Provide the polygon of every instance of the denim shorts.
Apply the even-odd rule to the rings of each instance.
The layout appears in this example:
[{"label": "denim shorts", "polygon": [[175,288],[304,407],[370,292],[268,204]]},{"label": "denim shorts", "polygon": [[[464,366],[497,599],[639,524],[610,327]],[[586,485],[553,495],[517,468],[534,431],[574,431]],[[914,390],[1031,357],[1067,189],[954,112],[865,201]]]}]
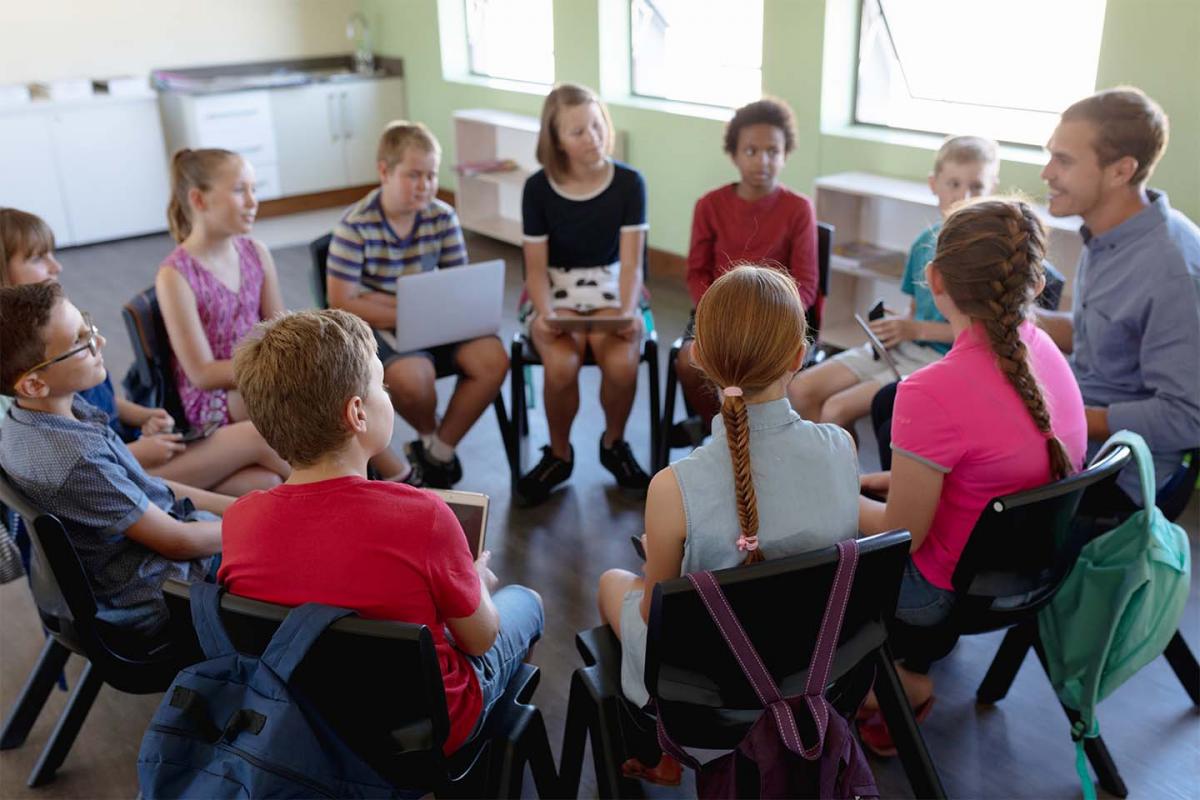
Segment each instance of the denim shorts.
[{"label": "denim shorts", "polygon": [[932,585],[922,574],[910,556],[907,560],[900,587],[895,616],[900,621],[914,626],[927,627],[938,624],[948,617],[955,601],[955,592]]},{"label": "denim shorts", "polygon": [[530,648],[541,636],[544,628],[544,611],[538,595],[523,586],[509,584],[491,596],[500,620],[500,626],[494,645],[482,656],[467,656],[476,673],[482,694],[482,711],[468,740],[473,739],[482,728],[489,713],[503,695],[509,683],[516,674],[527,655]]}]

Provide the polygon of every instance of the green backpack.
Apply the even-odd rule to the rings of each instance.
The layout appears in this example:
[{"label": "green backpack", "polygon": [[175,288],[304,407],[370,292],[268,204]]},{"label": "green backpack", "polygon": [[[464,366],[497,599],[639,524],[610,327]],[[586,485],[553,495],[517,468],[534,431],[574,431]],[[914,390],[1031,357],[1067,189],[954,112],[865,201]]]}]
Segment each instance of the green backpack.
[{"label": "green backpack", "polygon": [[1189,591],[1190,555],[1185,530],[1167,520],[1156,506],[1153,459],[1142,437],[1130,431],[1118,431],[1104,444],[1101,454],[1121,444],[1130,447],[1139,470],[1145,505],[1119,526],[1095,538],[1084,547],[1056,596],[1039,614],[1039,629],[1052,685],[1062,703],[1079,712],[1082,719],[1071,728],[1076,745],[1076,766],[1086,800],[1095,800],[1095,789],[1086,768],[1083,739],[1099,736],[1099,726],[1095,716],[1096,705],[1152,659],[1160,656],[1177,630]]}]

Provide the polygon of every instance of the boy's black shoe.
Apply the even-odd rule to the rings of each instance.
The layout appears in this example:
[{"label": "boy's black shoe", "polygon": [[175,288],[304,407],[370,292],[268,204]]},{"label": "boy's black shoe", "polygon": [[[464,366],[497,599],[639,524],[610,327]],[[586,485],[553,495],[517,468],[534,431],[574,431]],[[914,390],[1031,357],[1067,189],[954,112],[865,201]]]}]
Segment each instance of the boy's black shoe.
[{"label": "boy's black shoe", "polygon": [[620,487],[645,492],[650,482],[650,477],[640,466],[636,461],[629,445],[625,440],[617,440],[609,449],[603,445],[603,434],[600,441],[600,463],[612,473]]},{"label": "boy's black shoe", "polygon": [[550,446],[542,446],[542,459],[527,473],[516,482],[516,498],[519,504],[526,507],[540,504],[548,497],[552,489],[568,479],[572,473],[574,452],[571,447],[571,461],[566,461],[554,455]]},{"label": "boy's black shoe", "polygon": [[461,480],[463,475],[461,463],[457,455],[448,463],[438,461],[430,456],[427,452],[422,441],[418,439],[409,443],[405,449],[408,459],[419,472],[423,486],[431,488],[448,489]]},{"label": "boy's black shoe", "polygon": [[682,421],[674,423],[670,429],[668,443],[672,449],[685,448],[689,447],[694,448],[700,445],[708,434],[705,428],[703,420],[699,415],[693,415]]}]

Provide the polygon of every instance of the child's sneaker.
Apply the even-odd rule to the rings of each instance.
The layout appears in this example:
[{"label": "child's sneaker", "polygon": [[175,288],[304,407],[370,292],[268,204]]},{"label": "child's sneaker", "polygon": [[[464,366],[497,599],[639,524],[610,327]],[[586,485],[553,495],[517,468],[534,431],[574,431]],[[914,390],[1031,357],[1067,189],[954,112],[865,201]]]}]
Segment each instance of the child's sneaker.
[{"label": "child's sneaker", "polygon": [[600,442],[600,463],[612,473],[620,487],[644,492],[649,485],[650,477],[640,466],[637,462],[628,443],[624,440],[616,440],[610,448],[604,447],[602,435]]},{"label": "child's sneaker", "polygon": [[426,451],[422,441],[418,439],[408,443],[405,448],[406,454],[415,469],[419,471],[420,479],[425,487],[443,489],[449,489],[462,479],[462,465],[456,454],[451,462],[442,462],[432,458]]},{"label": "child's sneaker", "polygon": [[524,476],[516,482],[516,498],[521,506],[532,506],[541,503],[548,497],[552,489],[569,478],[573,470],[573,446],[571,450],[571,461],[566,461],[554,455],[549,446],[542,446],[542,459]]}]

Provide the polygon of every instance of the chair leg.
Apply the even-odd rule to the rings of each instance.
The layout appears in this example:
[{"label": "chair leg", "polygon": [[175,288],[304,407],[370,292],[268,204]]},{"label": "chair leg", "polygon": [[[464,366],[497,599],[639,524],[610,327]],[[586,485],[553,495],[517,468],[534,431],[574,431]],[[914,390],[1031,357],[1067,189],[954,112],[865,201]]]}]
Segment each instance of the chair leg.
[{"label": "chair leg", "polygon": [[679,352],[673,347],[670,354],[666,372],[666,383],[660,423],[659,442],[657,455],[658,459],[653,466],[656,472],[666,467],[670,459],[670,433],[674,422],[678,380],[675,370],[675,363]]},{"label": "chair leg", "polygon": [[1167,646],[1164,654],[1177,677],[1183,685],[1194,705],[1200,705],[1200,666],[1178,629]]},{"label": "chair leg", "polygon": [[582,679],[582,671],[577,669],[572,674],[567,711],[560,758],[558,794],[563,797],[574,798],[578,795],[585,746],[590,728],[594,726],[595,708]]},{"label": "chair leg", "polygon": [[1037,623],[1035,619],[1009,629],[986,674],[979,686],[976,695],[977,702],[984,704],[994,704],[1005,697],[1015,678],[1037,634]]},{"label": "chair leg", "polygon": [[27,679],[0,733],[0,750],[11,749],[22,745],[45,704],[47,698],[56,683],[71,652],[52,637],[48,637],[36,664]]},{"label": "chair leg", "polygon": [[618,704],[622,701],[617,697],[597,697],[595,723],[592,729],[592,748],[597,780],[598,795],[602,798],[643,798],[644,794],[640,783],[624,777],[620,768],[624,750],[621,737]]},{"label": "chair leg", "polygon": [[[1083,739],[1085,753],[1097,777],[1097,781],[1104,790],[1117,797],[1124,798],[1128,796],[1128,790],[1106,745],[1100,736]],[[1048,663],[1040,639],[1035,637],[1033,644],[1040,663],[1049,678]],[[1059,702],[1072,726],[1080,720],[1080,713]]]},{"label": "chair leg", "polygon": [[517,764],[515,776],[516,783],[508,789],[510,798],[521,798],[521,782],[523,778],[524,765],[528,764],[533,777],[538,796],[542,798],[561,797],[559,777],[554,765],[553,756],[549,746],[548,735],[542,714],[536,707],[530,706],[530,716],[520,744],[521,754]]},{"label": "chair leg", "polygon": [[93,664],[88,661],[63,712],[27,781],[27,785],[32,788],[44,785],[53,780],[56,770],[61,765],[70,749],[103,683],[102,677],[94,671]]},{"label": "chair leg", "polygon": [[915,796],[921,798],[945,798],[946,794],[909,705],[902,685],[896,672],[890,650],[885,643],[874,651],[877,662],[875,688],[880,707]]},{"label": "chair leg", "polygon": [[644,347],[644,353],[649,375],[648,389],[649,393],[650,435],[649,464],[653,474],[660,460],[659,448],[661,440],[660,430],[661,426],[660,383],[657,341],[649,340]]},{"label": "chair leg", "polygon": [[513,444],[514,434],[511,421],[508,415],[502,393],[498,393],[493,402],[493,407],[504,446],[507,461],[509,465],[510,473],[514,473],[516,469],[516,463]]},{"label": "chair leg", "polygon": [[525,402],[525,374],[522,354],[524,350],[519,343],[514,342],[511,349],[510,383],[512,418],[512,489],[515,494],[516,482],[525,472],[526,451],[528,446],[528,414]]}]

